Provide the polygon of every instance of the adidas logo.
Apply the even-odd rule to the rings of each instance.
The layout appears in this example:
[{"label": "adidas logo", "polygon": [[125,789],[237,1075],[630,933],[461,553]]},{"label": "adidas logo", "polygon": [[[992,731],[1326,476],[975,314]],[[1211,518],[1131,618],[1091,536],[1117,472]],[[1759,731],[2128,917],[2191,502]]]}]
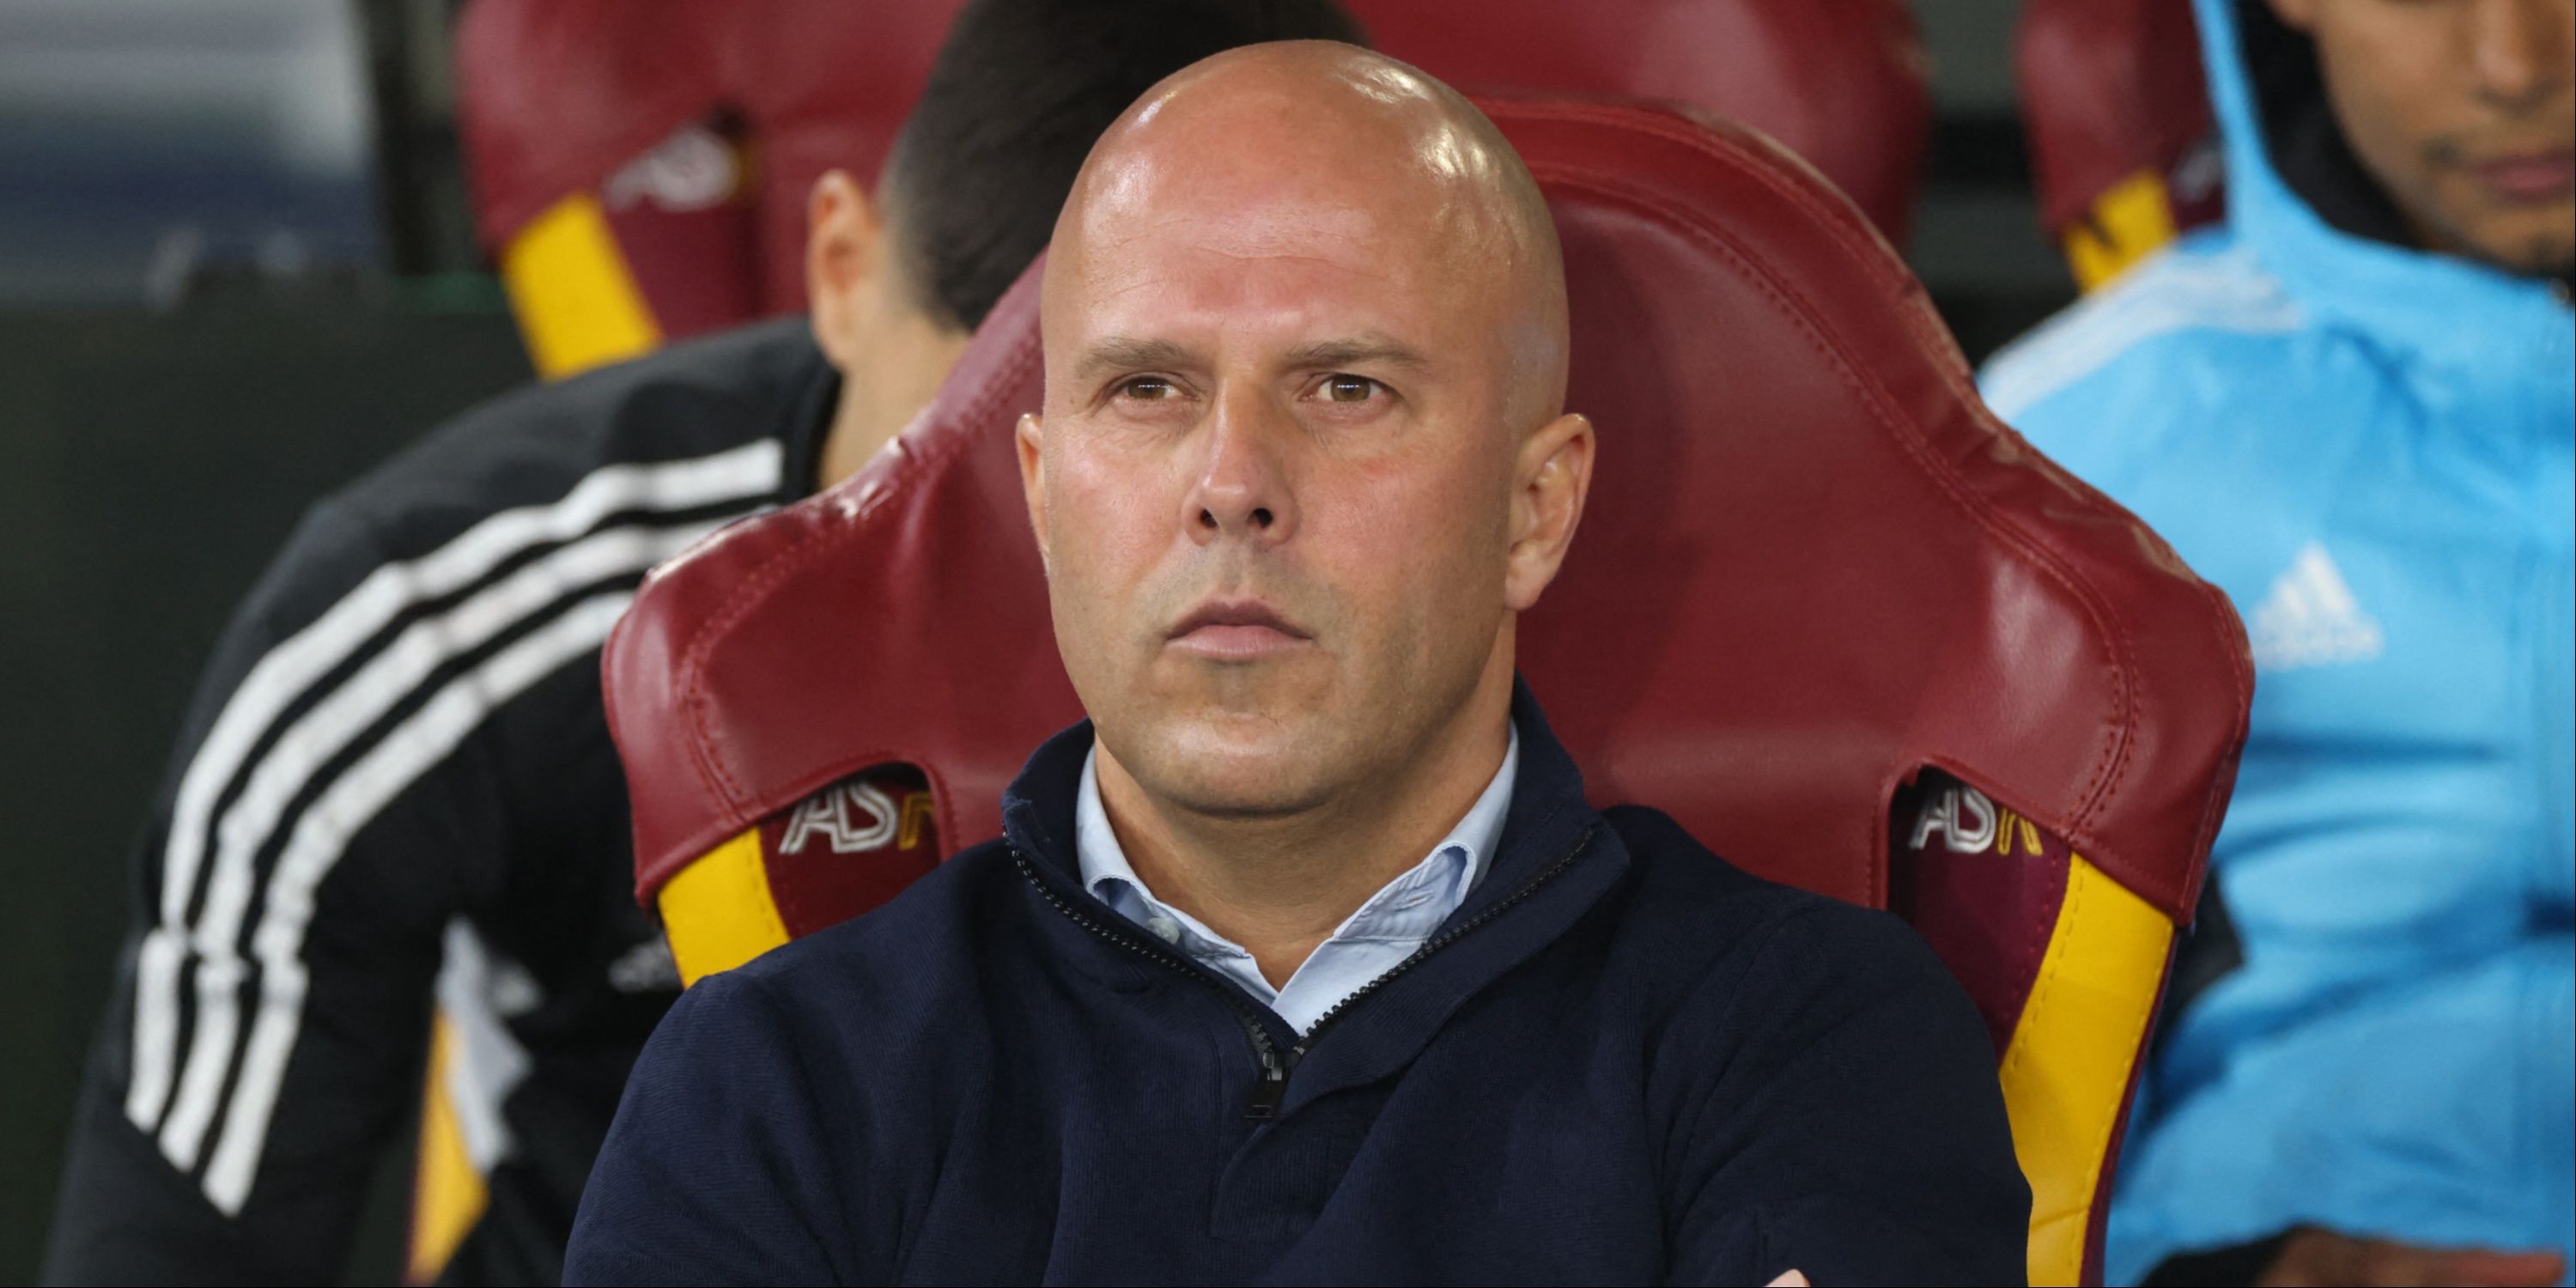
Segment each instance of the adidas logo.
[{"label": "adidas logo", "polygon": [[2274,582],[2266,598],[2253,611],[2248,633],[2257,667],[2269,670],[2356,663],[2378,658],[2385,649],[2381,626],[2362,610],[2322,543],[2311,542],[2296,554],[2289,569]]}]

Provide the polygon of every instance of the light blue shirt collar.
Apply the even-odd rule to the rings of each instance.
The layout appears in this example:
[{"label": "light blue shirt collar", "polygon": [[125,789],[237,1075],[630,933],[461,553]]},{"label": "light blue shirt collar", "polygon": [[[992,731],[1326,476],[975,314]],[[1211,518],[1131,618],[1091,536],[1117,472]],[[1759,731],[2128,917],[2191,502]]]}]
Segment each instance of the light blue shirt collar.
[{"label": "light blue shirt collar", "polygon": [[1338,927],[1281,988],[1274,989],[1261,974],[1251,954],[1182,911],[1158,900],[1134,871],[1107,818],[1097,786],[1096,747],[1086,756],[1077,795],[1077,854],[1083,885],[1111,908],[1266,1003],[1302,1035],[1321,1016],[1417,950],[1462,903],[1490,863],[1502,833],[1517,766],[1519,737],[1514,727],[1498,771],[1461,820],[1423,861],[1386,884]]}]

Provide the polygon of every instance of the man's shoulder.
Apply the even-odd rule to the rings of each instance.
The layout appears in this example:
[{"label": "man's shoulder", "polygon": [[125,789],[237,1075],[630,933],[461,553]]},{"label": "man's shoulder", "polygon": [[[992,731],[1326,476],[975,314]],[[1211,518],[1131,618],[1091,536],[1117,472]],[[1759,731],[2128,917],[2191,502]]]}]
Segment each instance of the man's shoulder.
[{"label": "man's shoulder", "polygon": [[935,867],[885,903],[857,917],[798,938],[720,976],[780,997],[787,1008],[888,1016],[940,1005],[940,995],[972,978],[978,968],[991,964],[993,942],[1024,939],[1009,927],[1022,912],[1021,879],[1008,844],[996,840],[971,847]]},{"label": "man's shoulder", "polygon": [[[2115,441],[2128,432],[2119,421],[2141,415],[2195,416],[2194,400],[2246,387],[2237,377],[2278,368],[2279,356],[2311,328],[2308,314],[2251,252],[2220,229],[2169,246],[2110,285],[2069,307],[1993,356],[1980,373],[1980,391],[1994,413],[2055,455],[2092,437]],[[2152,390],[2151,399],[2127,395]]]},{"label": "man's shoulder", "polygon": [[489,591],[511,616],[568,588],[582,595],[633,577],[723,523],[783,498],[794,468],[795,408],[829,389],[830,370],[796,321],[748,327],[567,380],[527,387],[473,408],[312,506],[243,609],[267,633],[281,639],[334,614],[342,628],[359,619],[377,628],[404,615]]},{"label": "man's shoulder", "polygon": [[1620,928],[1633,953],[1655,962],[1679,989],[1676,1004],[1755,992],[1866,994],[1922,987],[1955,994],[1958,986],[1925,942],[1901,917],[1753,875],[1709,850],[1670,817],[1648,807],[1624,806],[1603,813],[1628,849],[1636,885]]},{"label": "man's shoulder", "polygon": [[1995,414],[2053,461],[2162,528],[2181,509],[2198,513],[2209,481],[2263,487],[2314,448],[2311,430],[2321,407],[2350,406],[2350,390],[2318,387],[2316,351],[2338,343],[2246,248],[2219,229],[2188,236],[1995,355],[1980,374],[1980,392]]},{"label": "man's shoulder", "polygon": [[1823,896],[1756,875],[1711,850],[1671,816],[1649,806],[1627,805],[1606,808],[1601,816],[1625,847],[1642,886],[1653,893],[1655,907],[1682,910],[1695,919],[1714,914],[1766,922],[1821,904],[1841,905]]},{"label": "man's shoulder", "polygon": [[425,553],[501,512],[569,507],[594,520],[745,508],[778,498],[787,480],[786,444],[797,414],[830,372],[797,318],[743,328],[679,345],[571,378],[521,387],[463,412],[338,492],[326,503],[365,524],[394,557]]}]

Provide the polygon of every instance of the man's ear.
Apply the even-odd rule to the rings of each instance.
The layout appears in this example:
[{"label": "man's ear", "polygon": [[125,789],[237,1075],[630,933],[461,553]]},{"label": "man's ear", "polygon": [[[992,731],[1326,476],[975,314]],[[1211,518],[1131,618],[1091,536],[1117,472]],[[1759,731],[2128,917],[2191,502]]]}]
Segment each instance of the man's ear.
[{"label": "man's ear", "polygon": [[2293,30],[2304,34],[2312,31],[2317,14],[2317,0],[2268,0],[2268,6],[2281,22]]},{"label": "man's ear", "polygon": [[1048,566],[1047,555],[1048,532],[1042,456],[1043,422],[1037,414],[1024,414],[1016,424],[1014,435],[1024,492],[1024,500],[1043,566]]},{"label": "man's ear", "polygon": [[848,171],[833,169],[816,182],[809,199],[806,253],[806,282],[813,333],[819,346],[837,367],[848,371],[867,340],[870,325],[883,305],[890,249],[881,213]]},{"label": "man's ear", "polygon": [[1525,440],[1516,460],[1504,602],[1514,612],[1524,612],[1535,605],[1563,562],[1580,522],[1592,473],[1595,445],[1594,429],[1586,417],[1568,413],[1536,431]]}]

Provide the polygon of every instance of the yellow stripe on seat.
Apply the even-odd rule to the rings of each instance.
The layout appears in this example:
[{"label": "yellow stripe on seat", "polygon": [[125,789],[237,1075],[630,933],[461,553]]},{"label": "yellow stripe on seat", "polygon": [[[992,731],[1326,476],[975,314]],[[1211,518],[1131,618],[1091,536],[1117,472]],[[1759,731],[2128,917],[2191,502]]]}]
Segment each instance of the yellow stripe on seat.
[{"label": "yellow stripe on seat", "polygon": [[666,883],[656,900],[684,988],[706,975],[738,966],[789,940],[767,878],[759,830],[755,828],[743,832],[688,865]]},{"label": "yellow stripe on seat", "polygon": [[2090,207],[2088,219],[2071,227],[2064,236],[2064,249],[2080,288],[2087,293],[2103,286],[2176,237],[2177,231],[2165,184],[2156,171],[2140,169],[2111,187]]},{"label": "yellow stripe on seat", "polygon": [[431,1284],[438,1278],[488,1205],[488,1184],[472,1163],[449,1089],[449,1071],[459,1055],[455,1026],[443,1010],[435,1015],[424,1097],[405,1273],[406,1284]]},{"label": "yellow stripe on seat", "polygon": [[2104,1159],[2124,1105],[2133,1063],[2140,1058],[2175,928],[2161,912],[2077,855],[2071,855],[2066,893],[2040,968],[2001,1064],[2000,1075],[2018,1158],[2033,1194],[2027,1273],[2031,1284],[2076,1284],[2083,1273],[2088,1227],[2096,1203],[2108,1198],[2096,1193]]},{"label": "yellow stripe on seat", "polygon": [[[739,965],[788,940],[772,898],[757,828],[740,834],[683,869],[664,886],[656,901],[684,985],[711,973]],[[425,1091],[405,1282],[424,1285],[436,1280],[488,1206],[488,1184],[472,1163],[448,1085],[452,1062],[461,1058],[454,1024],[443,1011],[435,1017]]]},{"label": "yellow stripe on seat", "polygon": [[658,346],[662,336],[596,199],[585,191],[559,200],[512,237],[501,253],[501,275],[535,367],[543,378],[554,379],[643,354]]}]

